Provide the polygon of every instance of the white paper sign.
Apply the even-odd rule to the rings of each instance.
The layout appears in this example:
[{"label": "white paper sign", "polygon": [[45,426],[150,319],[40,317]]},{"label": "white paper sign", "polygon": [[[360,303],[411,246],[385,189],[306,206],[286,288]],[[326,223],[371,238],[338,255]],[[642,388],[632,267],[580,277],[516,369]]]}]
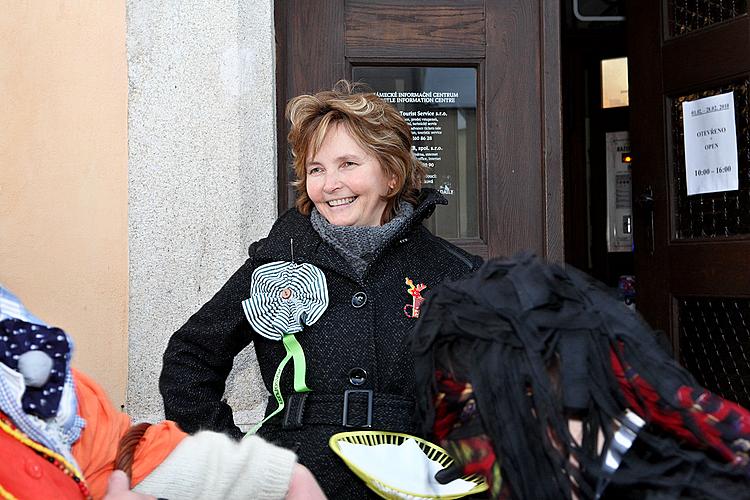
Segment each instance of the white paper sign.
[{"label": "white paper sign", "polygon": [[684,142],[687,189],[687,195],[738,190],[738,160],[733,92],[732,92],[683,103]]}]

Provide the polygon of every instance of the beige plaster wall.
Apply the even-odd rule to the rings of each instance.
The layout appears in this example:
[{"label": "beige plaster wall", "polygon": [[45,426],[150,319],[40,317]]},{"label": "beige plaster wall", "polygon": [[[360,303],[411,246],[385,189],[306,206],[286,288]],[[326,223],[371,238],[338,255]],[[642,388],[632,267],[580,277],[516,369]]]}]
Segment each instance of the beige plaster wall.
[{"label": "beige plaster wall", "polygon": [[76,343],[74,365],[96,377],[118,406],[124,402],[127,373],[128,261],[127,178],[127,89],[125,2],[93,0],[0,0],[0,193],[0,282],[15,292],[38,317],[69,332]]}]

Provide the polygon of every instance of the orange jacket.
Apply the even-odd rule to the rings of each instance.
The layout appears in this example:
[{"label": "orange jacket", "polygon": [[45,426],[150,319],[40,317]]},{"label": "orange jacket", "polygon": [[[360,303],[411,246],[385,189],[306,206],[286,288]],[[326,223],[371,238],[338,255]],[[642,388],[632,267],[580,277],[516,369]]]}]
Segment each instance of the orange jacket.
[{"label": "orange jacket", "polygon": [[[101,387],[90,378],[74,369],[73,373],[78,401],[78,414],[87,421],[79,439],[72,447],[72,452],[85,479],[85,485],[95,500],[105,495],[109,477],[113,470],[119,440],[132,424],[130,417],[114,408]],[[7,422],[7,418],[2,418],[0,426],[0,497],[31,498],[82,499],[84,491],[72,477],[46,458],[55,457],[55,453],[34,442]],[[132,470],[132,487],[139,483],[167,457],[186,435],[172,421],[163,421],[148,428],[135,451]]]},{"label": "orange jacket", "polygon": [[[0,498],[34,499],[47,498],[53,498],[63,500],[73,499],[78,500],[84,498],[83,493],[71,475],[66,474],[54,464],[48,461],[47,457],[54,453],[40,445],[31,442],[22,432],[12,428],[6,417],[2,416],[0,427],[0,481]],[[29,444],[36,446],[45,456],[39,455]]]},{"label": "orange jacket", "polygon": [[[72,452],[86,480],[94,498],[101,498],[105,494],[109,477],[114,468],[114,461],[120,439],[132,424],[130,417],[114,408],[103,389],[90,378],[73,368],[73,373],[78,401],[78,414],[87,421],[80,438],[72,447]],[[168,456],[186,435],[173,421],[163,421],[149,427],[136,449],[133,462],[131,488],[139,483]]]}]

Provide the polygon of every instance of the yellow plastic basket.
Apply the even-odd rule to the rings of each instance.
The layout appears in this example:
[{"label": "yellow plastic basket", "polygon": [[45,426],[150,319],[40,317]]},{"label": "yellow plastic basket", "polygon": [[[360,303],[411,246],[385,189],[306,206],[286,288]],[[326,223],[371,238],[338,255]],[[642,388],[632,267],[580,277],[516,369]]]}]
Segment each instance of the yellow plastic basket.
[{"label": "yellow plastic basket", "polygon": [[434,444],[416,437],[401,433],[378,431],[353,431],[334,434],[329,440],[329,446],[347,465],[353,472],[365,482],[367,486],[383,498],[390,499],[424,499],[428,498],[453,499],[486,491],[488,487],[483,477],[479,475],[464,476],[462,479],[475,483],[475,487],[465,493],[438,497],[419,494],[402,490],[387,484],[369,475],[357,467],[344,457],[340,450],[339,443],[343,441],[355,444],[373,446],[381,444],[388,444],[399,445],[407,439],[414,439],[429,459],[436,461],[445,467],[449,466],[453,461],[446,451]]}]

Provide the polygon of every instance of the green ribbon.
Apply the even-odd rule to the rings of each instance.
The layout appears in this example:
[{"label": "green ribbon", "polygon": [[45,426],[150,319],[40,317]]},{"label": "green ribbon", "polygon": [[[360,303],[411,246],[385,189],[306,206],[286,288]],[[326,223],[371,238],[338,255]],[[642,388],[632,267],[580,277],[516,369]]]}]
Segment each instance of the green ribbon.
[{"label": "green ribbon", "polygon": [[297,392],[309,392],[312,390],[307,387],[305,380],[306,374],[306,363],[304,353],[301,346],[296,338],[293,334],[284,334],[282,339],[286,352],[274,375],[272,387],[274,396],[277,402],[278,406],[275,410],[260,422],[251,428],[245,437],[254,435],[257,431],[264,423],[284,409],[285,405],[283,396],[280,387],[280,381],[283,370],[290,359],[293,361],[294,377],[294,390]]}]

